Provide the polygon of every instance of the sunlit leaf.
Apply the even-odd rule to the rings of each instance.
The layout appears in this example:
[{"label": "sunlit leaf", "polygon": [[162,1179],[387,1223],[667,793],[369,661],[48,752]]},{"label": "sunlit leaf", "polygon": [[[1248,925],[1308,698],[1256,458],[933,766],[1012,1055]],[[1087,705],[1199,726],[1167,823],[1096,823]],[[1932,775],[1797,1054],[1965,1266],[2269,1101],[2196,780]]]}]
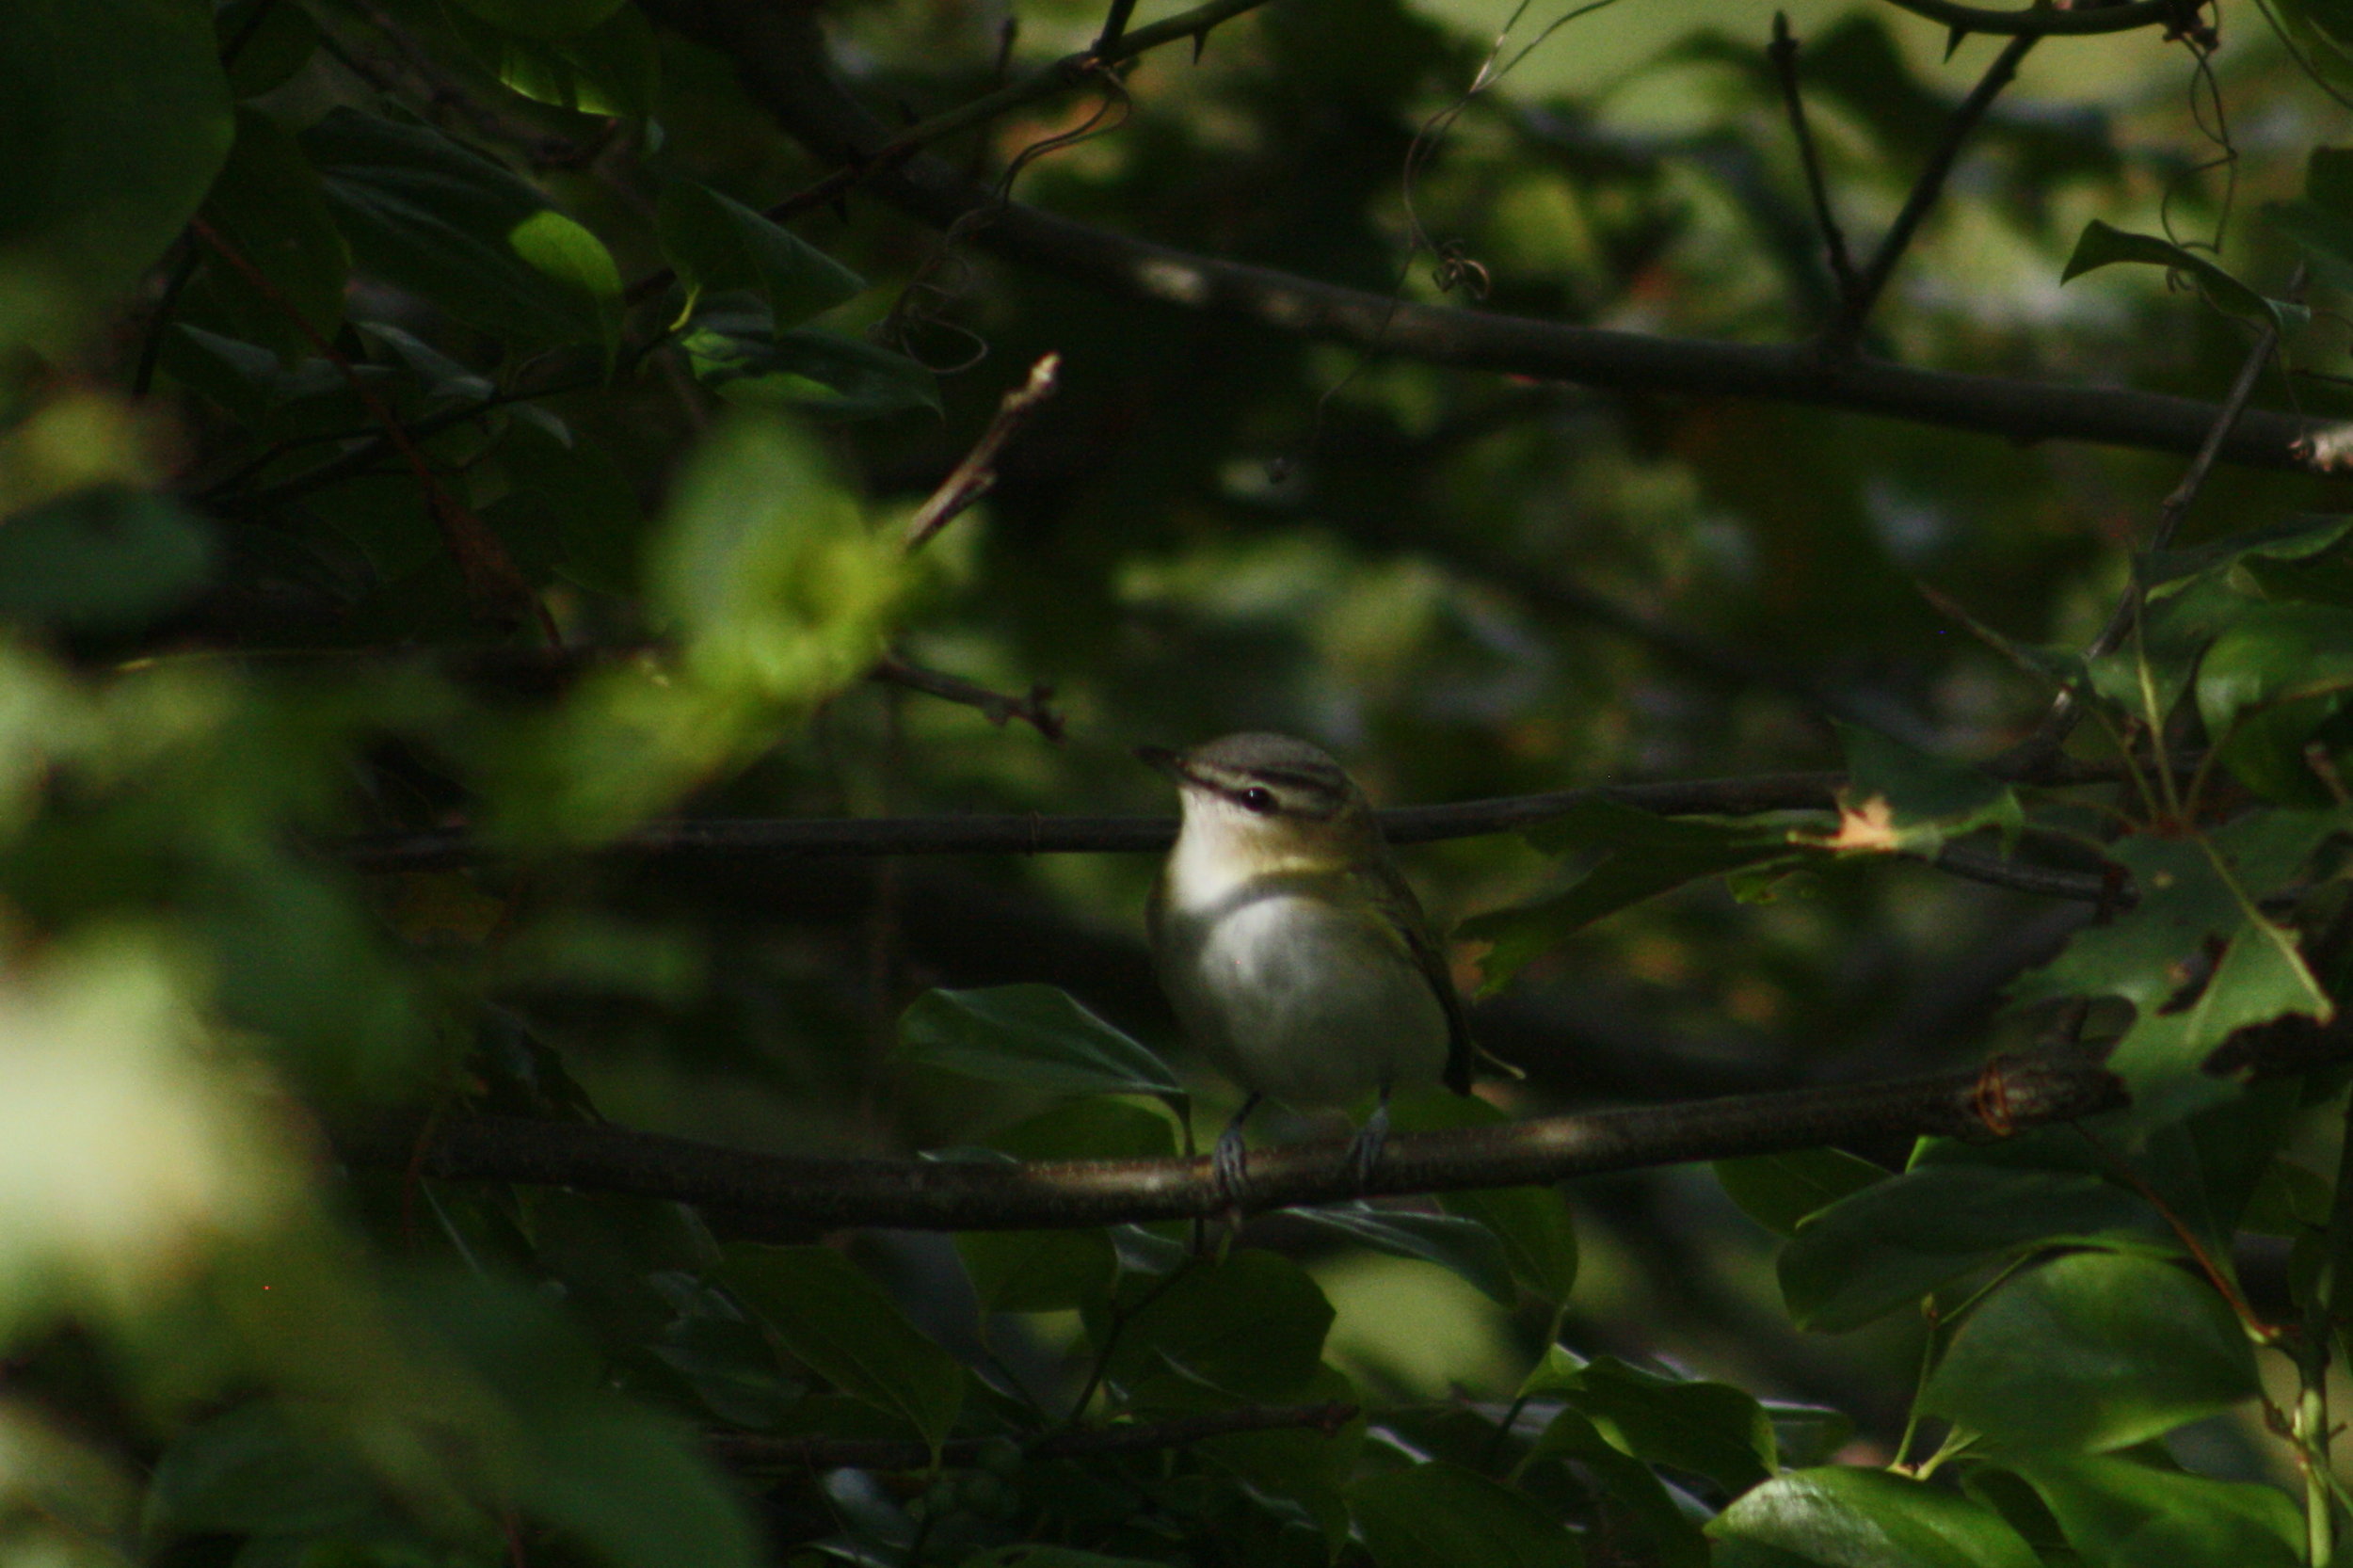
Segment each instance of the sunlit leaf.
[{"label": "sunlit leaf", "polygon": [[1788,1473],[1742,1496],[1706,1528],[1720,1543],[1753,1544],[1787,1555],[1778,1561],[1842,1568],[1901,1563],[1910,1568],[2039,1568],[2040,1560],[2025,1542],[1993,1510],[1951,1492],[1880,1470],[1828,1466]]}]

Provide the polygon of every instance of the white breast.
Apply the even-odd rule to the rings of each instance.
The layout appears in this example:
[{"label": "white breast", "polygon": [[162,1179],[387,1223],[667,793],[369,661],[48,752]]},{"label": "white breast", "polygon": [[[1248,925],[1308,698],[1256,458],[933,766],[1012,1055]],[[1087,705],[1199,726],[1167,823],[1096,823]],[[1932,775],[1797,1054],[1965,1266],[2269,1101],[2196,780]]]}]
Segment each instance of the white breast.
[{"label": "white breast", "polygon": [[1226,874],[1215,856],[1188,856],[1181,842],[1169,869],[1171,901],[1162,922],[1160,960],[1165,985],[1192,1039],[1243,1086],[1300,1106],[1346,1105],[1392,1084],[1436,1080],[1449,1049],[1446,1016],[1426,977],[1397,946],[1355,910]]}]

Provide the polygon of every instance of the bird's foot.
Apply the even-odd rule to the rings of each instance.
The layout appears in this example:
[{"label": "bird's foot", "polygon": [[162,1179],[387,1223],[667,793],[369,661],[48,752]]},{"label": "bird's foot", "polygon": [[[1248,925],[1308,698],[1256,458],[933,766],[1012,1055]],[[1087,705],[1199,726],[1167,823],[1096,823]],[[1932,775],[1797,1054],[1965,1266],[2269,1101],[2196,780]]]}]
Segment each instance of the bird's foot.
[{"label": "bird's foot", "polygon": [[1352,1142],[1348,1156],[1348,1168],[1353,1184],[1360,1190],[1369,1185],[1382,1157],[1389,1128],[1388,1108],[1385,1098]]},{"label": "bird's foot", "polygon": [[1223,1207],[1230,1210],[1239,1210],[1247,1190],[1247,1153],[1242,1135],[1241,1121],[1238,1117],[1218,1138],[1211,1151],[1211,1171],[1213,1183]]}]

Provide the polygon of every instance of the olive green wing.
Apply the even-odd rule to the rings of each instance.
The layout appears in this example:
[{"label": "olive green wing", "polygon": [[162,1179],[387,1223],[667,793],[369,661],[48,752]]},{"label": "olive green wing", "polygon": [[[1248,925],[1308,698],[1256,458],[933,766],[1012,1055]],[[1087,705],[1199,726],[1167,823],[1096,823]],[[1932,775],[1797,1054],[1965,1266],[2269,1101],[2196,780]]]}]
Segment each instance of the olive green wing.
[{"label": "olive green wing", "polygon": [[1446,1086],[1459,1094],[1470,1095],[1476,1062],[1481,1054],[1472,1037],[1465,1008],[1454,984],[1447,956],[1433,935],[1418,900],[1395,866],[1385,857],[1354,873],[1366,897],[1380,910],[1388,928],[1396,934],[1439,1000],[1448,1027],[1449,1049],[1442,1076]]}]

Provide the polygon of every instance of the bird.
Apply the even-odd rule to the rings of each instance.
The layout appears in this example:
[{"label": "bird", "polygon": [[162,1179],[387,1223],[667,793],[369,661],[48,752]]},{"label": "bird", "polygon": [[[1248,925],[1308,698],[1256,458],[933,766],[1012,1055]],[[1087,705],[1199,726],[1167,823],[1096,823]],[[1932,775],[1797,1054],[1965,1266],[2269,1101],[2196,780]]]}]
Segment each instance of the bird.
[{"label": "bird", "polygon": [[1478,1051],[1445,958],[1415,894],[1396,867],[1365,793],[1332,757],[1310,743],[1276,733],[1244,731],[1180,751],[1139,746],[1137,757],[1176,782],[1182,808],[1181,830],[1149,897],[1147,921],[1158,975],[1188,1039],[1246,1092],[1244,1101],[1215,1143],[1212,1175],[1229,1203],[1239,1203],[1248,1182],[1242,1128],[1253,1111],[1267,1098],[1298,1108],[1349,1106],[1377,1095],[1377,1106],[1351,1146],[1351,1168],[1360,1188],[1369,1181],[1387,1135],[1389,1096],[1399,1084],[1435,1080],[1468,1096]]}]

